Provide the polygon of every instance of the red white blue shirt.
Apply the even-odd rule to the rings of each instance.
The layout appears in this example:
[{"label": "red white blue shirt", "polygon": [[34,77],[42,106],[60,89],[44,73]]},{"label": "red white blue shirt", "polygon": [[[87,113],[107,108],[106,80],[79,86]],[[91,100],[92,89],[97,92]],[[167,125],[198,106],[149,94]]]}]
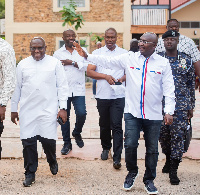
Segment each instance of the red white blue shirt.
[{"label": "red white blue shirt", "polygon": [[134,53],[130,51],[130,52],[118,56],[112,57],[107,56],[93,55],[89,54],[87,60],[94,63],[98,66],[103,66],[112,69],[125,69],[126,75],[126,83],[125,104],[125,108],[124,113],[131,113],[135,117],[144,119],[155,120],[163,120],[162,111],[162,102],[163,94],[165,97],[165,105],[164,112],[173,114],[175,109],[175,95],[174,93],[175,89],[174,82],[170,65],[167,59],[158,55],[154,52],[149,58],[146,58],[139,52]]}]

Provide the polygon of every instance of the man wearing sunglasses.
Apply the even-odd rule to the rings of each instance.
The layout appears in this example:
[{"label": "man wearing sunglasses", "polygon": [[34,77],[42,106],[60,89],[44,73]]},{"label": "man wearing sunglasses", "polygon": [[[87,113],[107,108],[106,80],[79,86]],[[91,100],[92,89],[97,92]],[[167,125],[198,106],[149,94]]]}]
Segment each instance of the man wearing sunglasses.
[{"label": "man wearing sunglasses", "polygon": [[[30,43],[31,56],[21,61],[17,67],[17,83],[11,101],[11,121],[16,124],[19,119],[20,121],[20,139],[22,140],[25,174],[25,179],[23,183],[25,187],[31,186],[31,184],[35,182],[35,174],[38,164],[37,139],[41,142],[49,164],[51,173],[56,176],[58,169],[58,165],[56,159],[56,150],[57,128],[57,118],[61,117],[64,123],[67,119],[67,114],[66,110],[67,106],[66,102],[68,97],[68,85],[61,62],[55,58],[45,54],[46,48],[45,41],[40,37],[34,37]],[[18,104],[20,101],[20,110],[18,116]],[[60,109],[58,112],[58,105]]]},{"label": "man wearing sunglasses", "polygon": [[157,43],[157,36],[153,33],[145,33],[140,37],[139,44],[139,52],[130,52],[114,57],[86,54],[76,42],[74,44],[78,52],[89,61],[95,63],[97,67],[104,66],[102,67],[124,69],[126,74],[126,86],[124,118],[125,118],[125,158],[128,174],[126,177],[123,188],[126,190],[130,190],[133,188],[135,180],[138,175],[137,156],[138,139],[139,139],[141,127],[144,132],[144,136],[146,149],[145,164],[146,170],[143,179],[145,185],[145,189],[148,194],[157,194],[158,192],[153,182],[156,176],[156,169],[158,158],[158,139],[159,139],[161,123],[163,118],[162,113],[162,102],[163,94],[165,97],[165,106],[164,110],[165,114],[164,118],[165,120],[165,124],[171,124],[173,121],[173,115],[175,106],[174,83],[171,68],[168,60],[156,54],[155,50]]}]

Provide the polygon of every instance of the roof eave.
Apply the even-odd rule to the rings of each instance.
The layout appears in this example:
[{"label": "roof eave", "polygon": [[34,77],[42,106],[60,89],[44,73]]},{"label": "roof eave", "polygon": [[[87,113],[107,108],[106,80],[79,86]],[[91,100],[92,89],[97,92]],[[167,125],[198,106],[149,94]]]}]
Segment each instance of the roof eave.
[{"label": "roof eave", "polygon": [[193,0],[189,1],[179,6],[178,6],[171,11],[172,14],[176,12],[189,5],[195,2],[197,0]]}]

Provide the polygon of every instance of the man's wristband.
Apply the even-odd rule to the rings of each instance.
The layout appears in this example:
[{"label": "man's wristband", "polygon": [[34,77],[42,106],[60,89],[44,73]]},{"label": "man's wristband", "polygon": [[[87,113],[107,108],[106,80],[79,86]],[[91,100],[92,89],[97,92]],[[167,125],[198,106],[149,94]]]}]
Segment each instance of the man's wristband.
[{"label": "man's wristband", "polygon": [[62,108],[59,110],[63,110],[68,111],[66,110],[68,109]]},{"label": "man's wristband", "polygon": [[4,105],[0,104],[1,107],[6,107],[6,105]]}]

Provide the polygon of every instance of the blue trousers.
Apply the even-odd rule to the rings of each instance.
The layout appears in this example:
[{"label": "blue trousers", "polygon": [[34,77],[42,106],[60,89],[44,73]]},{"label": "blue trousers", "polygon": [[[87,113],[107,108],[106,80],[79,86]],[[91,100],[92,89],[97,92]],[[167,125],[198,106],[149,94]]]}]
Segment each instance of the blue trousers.
[{"label": "blue trousers", "polygon": [[67,144],[71,144],[70,131],[70,117],[71,103],[73,104],[76,116],[76,120],[75,127],[73,131],[73,132],[75,135],[79,135],[82,131],[82,129],[86,119],[86,111],[85,96],[75,96],[73,97],[69,97],[67,101],[67,121],[65,124],[61,125],[62,134],[64,143]]},{"label": "blue trousers", "polygon": [[156,176],[156,170],[158,158],[158,141],[160,133],[161,122],[163,121],[159,120],[152,120],[137,118],[133,116],[133,115],[129,113],[125,113],[124,117],[125,119],[125,141],[124,145],[125,149],[125,156],[126,166],[128,171],[131,172],[137,173],[138,172],[137,159],[137,149],[139,144],[138,142],[140,135],[140,130],[143,129],[144,133],[145,145],[146,149],[145,160],[145,166],[146,168],[145,173],[143,179],[143,183],[147,180],[154,180]]}]

